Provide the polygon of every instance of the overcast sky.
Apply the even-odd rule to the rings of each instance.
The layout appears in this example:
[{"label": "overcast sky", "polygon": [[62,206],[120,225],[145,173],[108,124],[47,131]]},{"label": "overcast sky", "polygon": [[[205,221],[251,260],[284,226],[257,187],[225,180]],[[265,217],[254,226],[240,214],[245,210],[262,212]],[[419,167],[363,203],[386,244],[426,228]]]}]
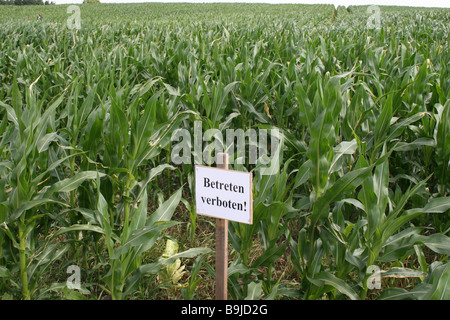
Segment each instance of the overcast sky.
[{"label": "overcast sky", "polygon": [[[198,2],[202,3],[209,2],[234,3],[232,2],[275,3],[298,3],[311,4],[324,3],[347,6],[350,5],[365,5],[369,4],[378,5],[391,5],[408,6],[431,7],[441,7],[450,8],[450,0],[399,0],[395,1],[389,0],[180,0],[108,0],[99,0],[103,3],[125,3],[148,2],[170,2],[174,3],[179,2]],[[82,0],[50,0],[58,4],[74,3],[75,4],[84,2]]]}]

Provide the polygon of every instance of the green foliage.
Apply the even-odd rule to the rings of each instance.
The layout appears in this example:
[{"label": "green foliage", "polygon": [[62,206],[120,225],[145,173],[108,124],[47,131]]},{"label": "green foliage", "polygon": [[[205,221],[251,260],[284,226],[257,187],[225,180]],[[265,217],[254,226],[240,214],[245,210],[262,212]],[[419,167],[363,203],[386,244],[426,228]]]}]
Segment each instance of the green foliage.
[{"label": "green foliage", "polygon": [[14,5],[18,6],[27,5],[47,5],[54,4],[53,2],[45,1],[45,4],[43,0],[0,0],[0,5]]},{"label": "green foliage", "polygon": [[[234,154],[229,168],[253,173],[253,225],[229,223],[230,257],[228,288],[233,299],[448,299],[450,208],[450,98],[448,32],[449,9],[381,7],[381,29],[367,29],[367,7],[336,8],[328,5],[200,4],[105,4],[81,8],[82,29],[67,29],[67,6],[42,7],[43,23],[28,20],[34,13],[31,7],[5,6],[0,13],[0,294],[3,299],[35,299],[56,298],[79,299],[144,299],[159,294],[195,299],[201,297],[201,284],[214,278],[209,245],[195,247],[201,221],[194,211],[193,164],[172,164],[172,133],[181,127],[194,137],[195,125],[225,133],[227,129],[279,129],[281,142],[273,153],[281,160],[276,174],[265,175],[243,155]],[[66,267],[74,264],[83,268],[88,277],[77,291],[66,287]],[[381,289],[371,287],[374,277],[380,277]],[[255,144],[246,138],[246,150]],[[193,150],[192,160],[203,155]],[[213,141],[224,147],[227,141]],[[160,243],[168,244],[164,253]],[[372,274],[374,265],[381,271]]]}]

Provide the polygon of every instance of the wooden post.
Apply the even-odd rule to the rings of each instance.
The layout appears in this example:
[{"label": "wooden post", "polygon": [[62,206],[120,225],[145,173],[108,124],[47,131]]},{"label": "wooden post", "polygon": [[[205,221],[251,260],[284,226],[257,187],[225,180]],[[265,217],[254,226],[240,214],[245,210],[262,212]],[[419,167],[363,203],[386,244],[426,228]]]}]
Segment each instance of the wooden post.
[{"label": "wooden post", "polygon": [[[216,300],[227,300],[228,259],[228,220],[224,219],[216,218],[216,289],[215,287],[216,295]],[[217,153],[217,168],[228,169],[228,153]],[[219,161],[220,158],[223,161]],[[222,162],[222,164],[218,163]]]}]

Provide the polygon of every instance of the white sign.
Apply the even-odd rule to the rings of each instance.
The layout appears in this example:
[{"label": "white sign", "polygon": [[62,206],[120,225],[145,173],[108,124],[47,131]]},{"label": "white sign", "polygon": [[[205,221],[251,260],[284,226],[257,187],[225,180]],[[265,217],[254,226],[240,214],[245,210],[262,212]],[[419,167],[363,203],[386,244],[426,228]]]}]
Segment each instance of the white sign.
[{"label": "white sign", "polygon": [[195,184],[196,206],[196,213],[222,219],[230,220],[247,224],[252,224],[252,213],[253,209],[252,200],[252,173],[228,170],[197,165],[195,168]]}]

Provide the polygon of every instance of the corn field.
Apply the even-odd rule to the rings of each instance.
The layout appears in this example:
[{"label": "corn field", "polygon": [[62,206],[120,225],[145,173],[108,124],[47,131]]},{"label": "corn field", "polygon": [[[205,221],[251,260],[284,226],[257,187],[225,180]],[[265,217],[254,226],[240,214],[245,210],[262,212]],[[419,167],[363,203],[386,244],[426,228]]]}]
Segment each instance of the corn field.
[{"label": "corn field", "polygon": [[[253,172],[253,225],[229,222],[229,252],[228,283],[229,299],[307,300],[450,299],[450,75],[450,9],[380,7],[378,28],[367,27],[371,15],[363,5],[348,8],[325,5],[200,4],[101,4],[80,6],[81,28],[68,28],[68,6],[5,6],[0,11],[0,299],[112,299],[117,300],[214,299],[214,219],[195,214],[194,163],[173,163],[174,132],[182,127],[194,136],[194,123],[201,123],[201,130],[276,129],[280,130],[280,168],[276,174],[260,175],[257,164],[232,162],[229,169]],[[81,282],[68,281],[75,274],[78,269]],[[212,141],[204,138],[203,146]]]}]

